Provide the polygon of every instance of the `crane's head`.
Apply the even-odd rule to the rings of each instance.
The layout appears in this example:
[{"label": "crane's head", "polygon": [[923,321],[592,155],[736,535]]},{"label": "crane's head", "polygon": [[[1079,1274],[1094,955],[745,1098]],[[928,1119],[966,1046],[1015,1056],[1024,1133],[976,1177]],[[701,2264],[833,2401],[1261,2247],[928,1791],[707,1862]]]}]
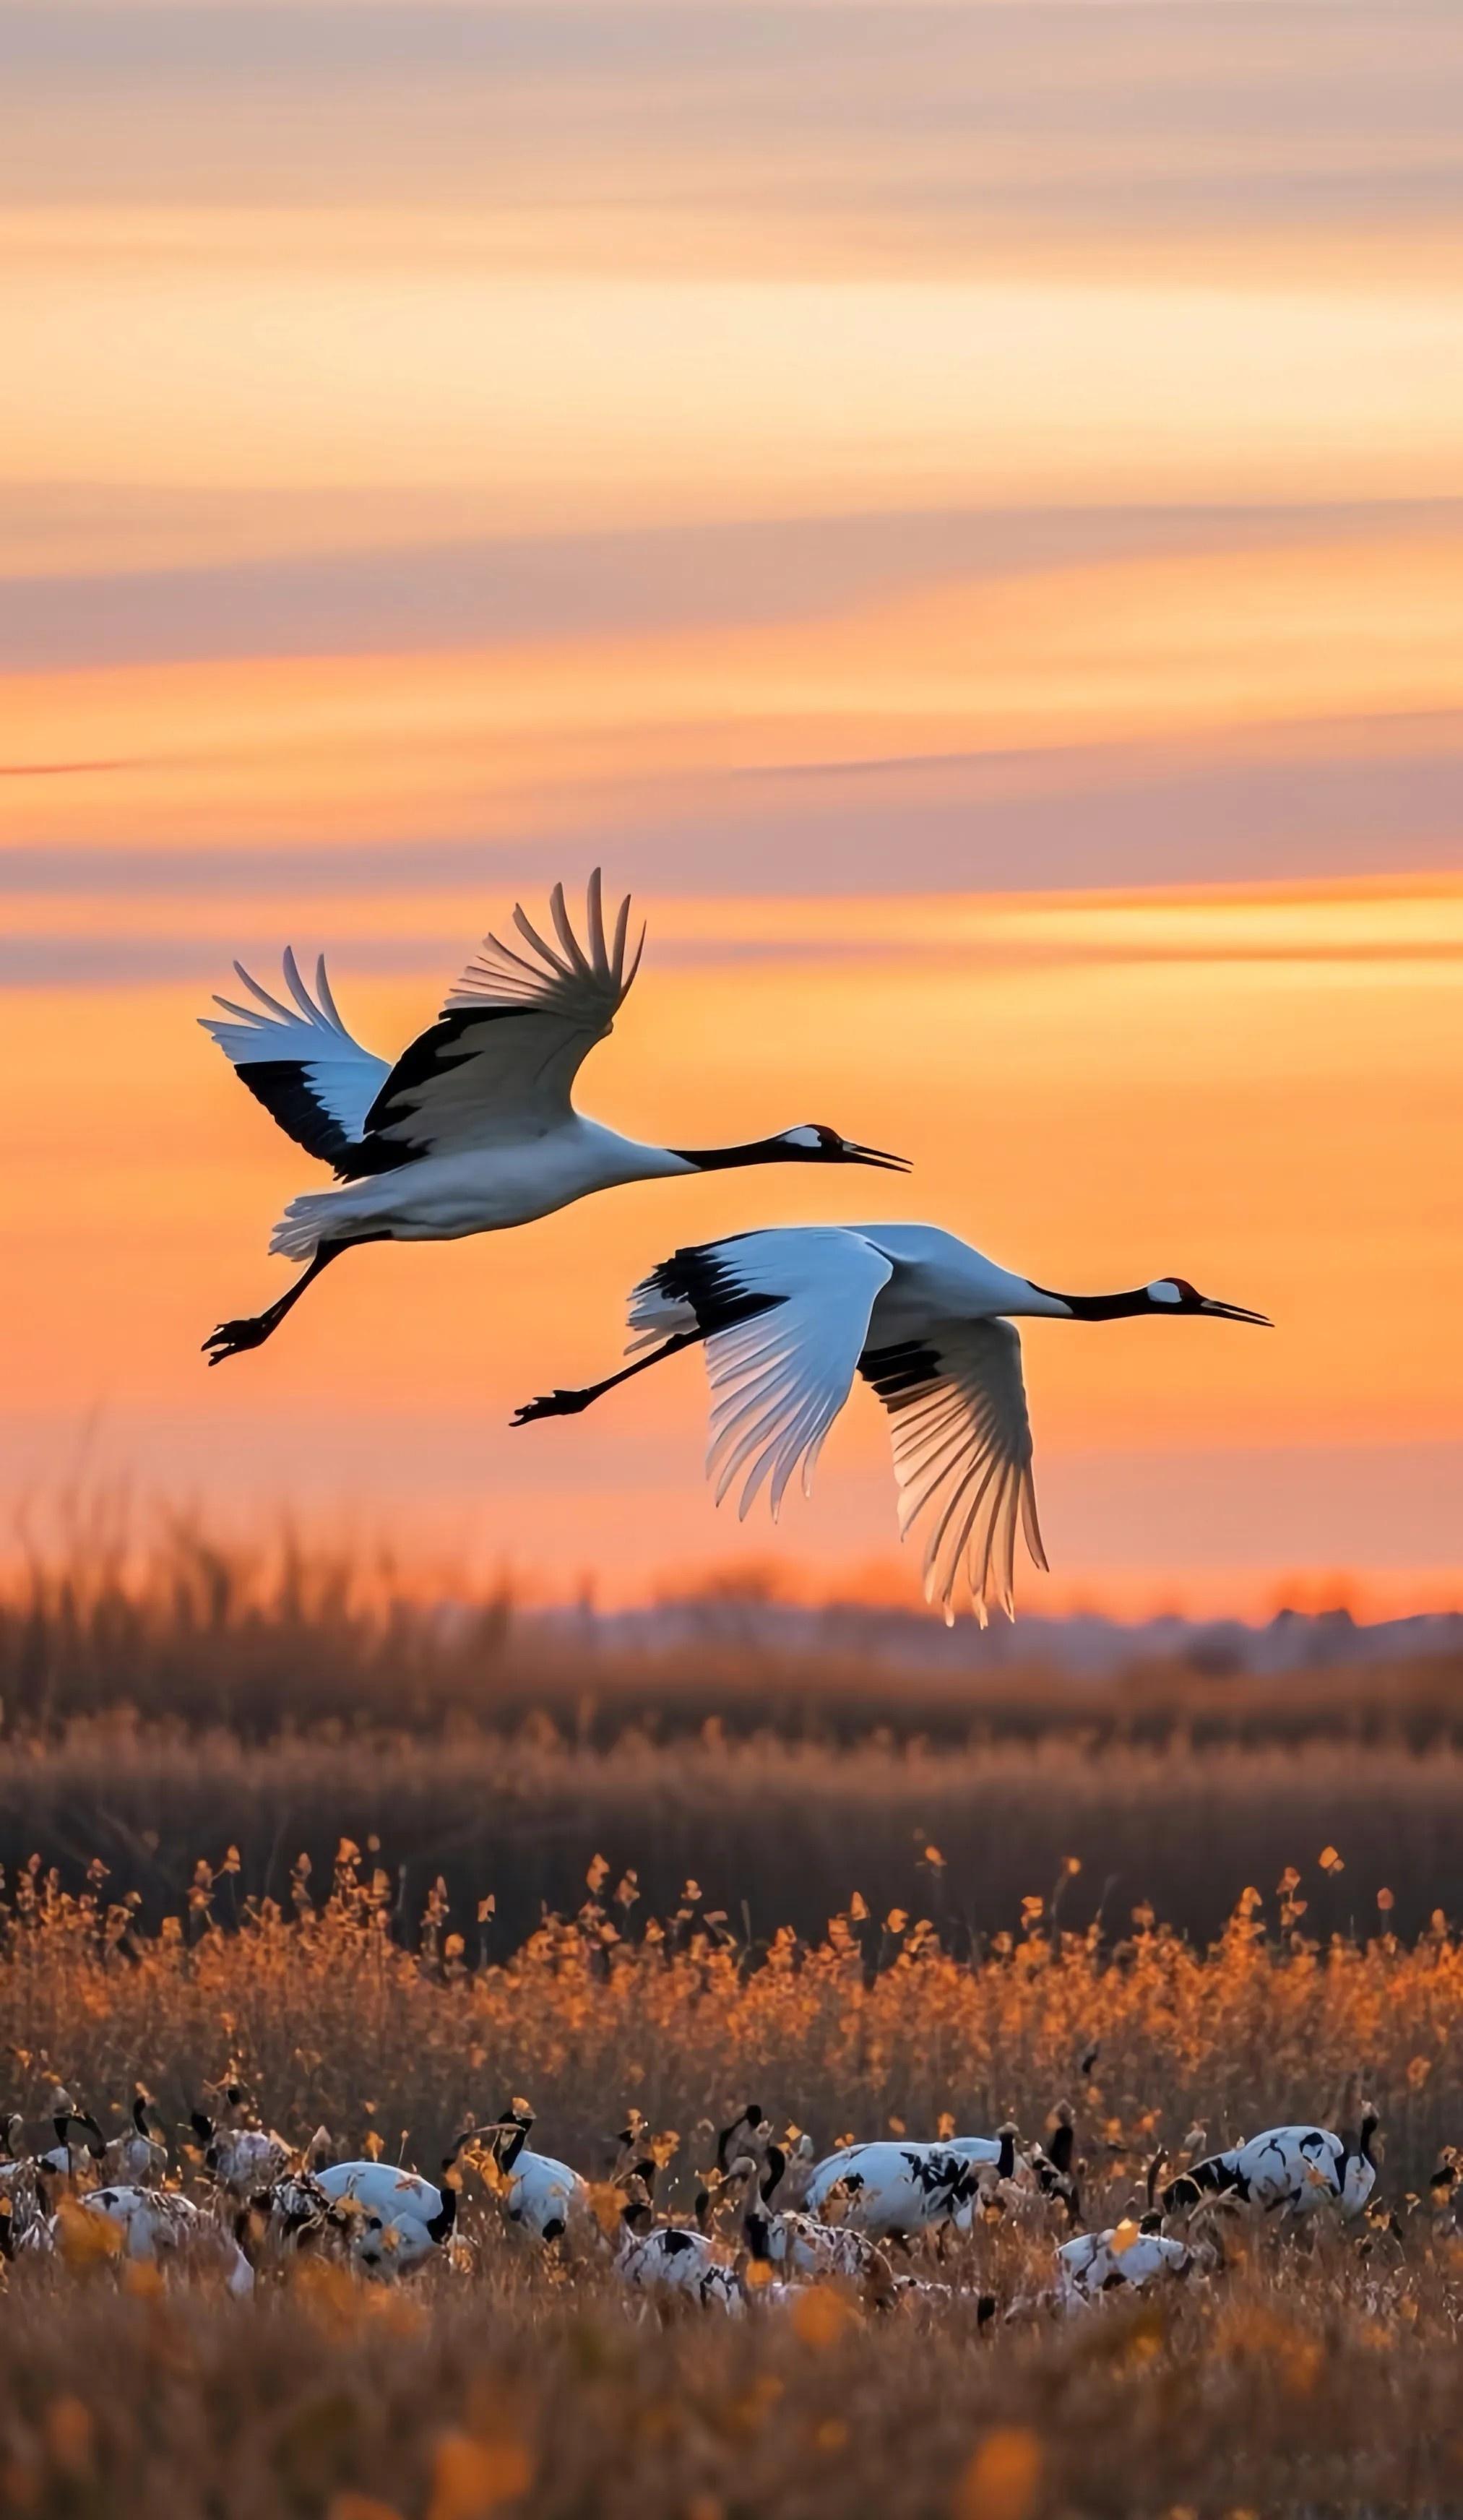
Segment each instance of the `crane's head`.
[{"label": "crane's head", "polygon": [[1188,1281],[1175,1277],[1168,1277],[1150,1282],[1142,1291],[1145,1301],[1144,1309],[1159,1314],[1198,1315],[1268,1327],[1272,1326],[1269,1318],[1261,1313],[1204,1296]]},{"label": "crane's head", "polygon": [[911,1169],[909,1160],[847,1140],[829,1126],[808,1123],[785,1130],[769,1143],[781,1158],[798,1161],[857,1164],[904,1172]]}]

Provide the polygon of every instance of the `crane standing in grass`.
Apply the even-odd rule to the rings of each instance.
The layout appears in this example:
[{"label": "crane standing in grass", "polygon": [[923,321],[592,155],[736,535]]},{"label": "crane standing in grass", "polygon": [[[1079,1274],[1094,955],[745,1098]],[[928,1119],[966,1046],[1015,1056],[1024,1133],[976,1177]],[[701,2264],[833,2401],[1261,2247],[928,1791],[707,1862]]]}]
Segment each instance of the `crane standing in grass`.
[{"label": "crane standing in grass", "polygon": [[1358,2130],[1340,2134],[1311,2124],[1272,2128],[1229,2148],[1194,2162],[1161,2189],[1164,2213],[1191,2211],[1207,2198],[1229,2200],[1287,2218],[1302,2217],[1338,2205],[1344,2218],[1352,2219],[1365,2211],[1377,2180],[1373,2143],[1381,2122],[1375,2108],[1365,2106]]}]

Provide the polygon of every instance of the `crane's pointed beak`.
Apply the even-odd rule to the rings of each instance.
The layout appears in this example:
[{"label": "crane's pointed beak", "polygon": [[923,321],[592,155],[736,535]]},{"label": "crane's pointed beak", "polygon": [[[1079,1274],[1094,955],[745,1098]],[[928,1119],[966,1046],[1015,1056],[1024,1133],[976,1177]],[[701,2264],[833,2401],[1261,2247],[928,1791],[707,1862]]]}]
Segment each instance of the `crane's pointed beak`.
[{"label": "crane's pointed beak", "polygon": [[1199,1307],[1200,1312],[1206,1316],[1265,1327],[1273,1327],[1272,1321],[1262,1313],[1222,1302],[1217,1299],[1202,1298]]},{"label": "crane's pointed beak", "polygon": [[851,1142],[843,1141],[844,1159],[872,1167],[906,1173],[912,1169],[910,1160],[898,1155],[875,1149]]}]

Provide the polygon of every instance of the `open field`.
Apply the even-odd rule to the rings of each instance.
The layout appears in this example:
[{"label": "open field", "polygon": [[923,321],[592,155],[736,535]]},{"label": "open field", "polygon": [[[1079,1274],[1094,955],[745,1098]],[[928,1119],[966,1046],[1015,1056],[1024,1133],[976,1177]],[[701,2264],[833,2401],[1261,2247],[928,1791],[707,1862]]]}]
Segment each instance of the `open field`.
[{"label": "open field", "polygon": [[17,2262],[8,2278],[0,2418],[7,2507],[42,2514],[326,2520],[472,2520],[491,2512],[674,2515],[679,2520],[852,2509],[981,2520],[1056,2520],[1056,2514],[1452,2510],[1463,2488],[1458,2394],[1463,2245],[1416,2197],[1463,2116],[1463,1946],[1449,1933],[1316,1945],[1296,1913],[1264,1921],[1248,1902],[1206,1955],[1146,1924],[1112,1946],[1038,1918],[973,1964],[949,1958],[931,1933],[845,1913],[813,1948],[784,1935],[759,1964],[696,1903],[651,1922],[613,1879],[503,1964],[479,1967],[438,1917],[408,1951],[391,1937],[387,1885],[347,1855],[328,1895],[300,1882],[288,1914],[246,1908],[233,1933],[209,1921],[230,1885],[200,1881],[192,1911],[153,1938],[101,1899],[68,1900],[27,1874],[5,1912],[0,2023],[17,2103],[35,2122],[58,2075],[111,2127],[139,2073],[174,2122],[230,2063],[245,2072],[271,2121],[299,2144],[323,2122],[342,2154],[381,2141],[431,2169],[457,2128],[523,2090],[541,2110],[535,2140],[600,2175],[625,2109],[638,2106],[670,2156],[666,2202],[687,2209],[721,2122],[749,2094],[816,2137],[994,2126],[1007,2109],[1036,2132],[1059,2095],[1076,2102],[1086,2219],[1096,2228],[1139,2201],[1146,2160],[1202,2119],[1213,2141],[1298,2114],[1337,2114],[1365,2085],[1385,2122],[1380,2212],[1360,2233],[1227,2234],[1222,2269],[1163,2293],[1105,2299],[1074,2319],[978,2320],[981,2290],[1005,2307],[1048,2278],[1053,2231],[982,2225],[935,2270],[954,2294],[875,2312],[843,2295],[752,2310],[740,2325],[704,2314],[634,2316],[607,2268],[529,2255],[470,2173],[455,2260],[401,2287],[371,2287],[315,2261],[285,2268],[244,2305],[121,2274],[109,2260]]},{"label": "open field", "polygon": [[60,2082],[112,2133],[140,2078],[174,2134],[172,2176],[205,2195],[188,2111],[233,2067],[286,2139],[436,2167],[458,2131],[525,2092],[539,2113],[533,2142],[603,2179],[626,2114],[639,2110],[666,2162],[657,2204],[687,2214],[725,2122],[750,2097],[824,2150],[849,2136],[1045,2127],[1059,2099],[1075,2107],[1085,2224],[1096,2230],[1140,2208],[1150,2159],[1297,2118],[1352,2124],[1364,2094],[1384,2123],[1376,2212],[1362,2227],[1294,2238],[1229,2229],[1214,2270],[1067,2318],[1003,2314],[1047,2286],[1060,2224],[981,2223],[925,2272],[953,2289],[882,2308],[835,2289],[726,2318],[642,2310],[594,2249],[566,2266],[529,2250],[470,2165],[452,2258],[389,2287],[308,2258],[264,2269],[250,2302],[94,2256],[15,2261],[0,2305],[0,2506],[50,2520],[809,2520],[828,2512],[978,2520],[1456,2512],[1463,2503],[1463,2238],[1426,2200],[1439,2154],[1463,2136],[1461,1676],[1445,1662],[1253,1678],[1152,1665],[1100,1683],[1005,1668],[961,1683],[847,1656],[786,1664],[727,1640],[617,1664],[492,1606],[446,1618],[316,1561],[267,1579],[192,1549],[130,1575],[53,1569],[0,1607],[1,2099],[38,2139]]}]

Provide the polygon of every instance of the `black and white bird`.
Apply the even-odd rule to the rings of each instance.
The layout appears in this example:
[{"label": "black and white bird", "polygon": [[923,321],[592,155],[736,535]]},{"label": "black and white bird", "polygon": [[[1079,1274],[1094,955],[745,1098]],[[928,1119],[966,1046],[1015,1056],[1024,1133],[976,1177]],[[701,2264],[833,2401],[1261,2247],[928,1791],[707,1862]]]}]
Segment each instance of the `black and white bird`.
[{"label": "black and white bird", "polygon": [[507,2109],[493,2131],[493,2156],[504,2182],[501,2199],[508,2222],[546,2245],[563,2237],[572,2220],[590,2213],[590,2183],[570,2166],[557,2159],[526,2148],[534,2123],[533,2111],[517,2102]]},{"label": "black and white bird", "polygon": [[115,2237],[116,2253],[122,2260],[203,2272],[218,2272],[229,2293],[242,2299],[254,2290],[254,2272],[235,2237],[210,2213],[177,2192],[131,2184],[117,2184],[90,2190],[75,2200],[78,2211],[109,2226]]},{"label": "black and white bird", "polygon": [[279,2136],[245,2120],[249,2097],[241,2085],[232,2082],[224,2090],[225,2104],[234,2123],[221,2126],[200,2108],[191,2112],[191,2130],[203,2154],[204,2167],[222,2191],[241,2203],[258,2194],[284,2176],[293,2160],[290,2149]]},{"label": "black and white bird", "polygon": [[0,2195],[9,2194],[31,2174],[33,2166],[30,2154],[23,2148],[24,2121],[19,2113],[11,2112],[0,2123]]},{"label": "black and white bird", "polygon": [[335,2228],[345,2234],[349,2261],[361,2271],[377,2277],[402,2275],[415,2270],[450,2240],[456,2226],[459,2193],[453,2169],[458,2153],[476,2129],[464,2136],[443,2164],[442,2185],[381,2161],[354,2160],[310,2172],[308,2184],[328,2201]]},{"label": "black and white bird", "polygon": [[151,2095],[140,2084],[134,2092],[128,2130],[108,2141],[105,2164],[106,2175],[130,2188],[147,2187],[165,2178],[168,2164],[168,2144],[154,2134],[148,2114],[153,2104]]},{"label": "black and white bird", "polygon": [[874,2240],[849,2223],[828,2223],[809,2211],[777,2209],[773,2200],[785,2173],[786,2157],[780,2145],[769,2144],[764,2161],[743,2153],[730,2162],[723,2175],[723,2191],[741,2196],[741,2229],[751,2263],[775,2270],[776,2279],[838,2277],[860,2281],[869,2275],[878,2254]]},{"label": "black and white bird", "polygon": [[589,882],[585,944],[574,932],[559,884],[551,893],[552,944],[514,907],[517,946],[488,935],[427,1028],[391,1063],[362,1047],[339,1016],[321,957],[312,996],[288,948],[282,959],[288,1006],[234,966],[253,1004],[215,998],[222,1014],[200,1018],[258,1100],[306,1152],[334,1167],[340,1187],[294,1197],[273,1235],[270,1250],[308,1265],[297,1282],[259,1315],[224,1322],[203,1344],[211,1365],[264,1342],[325,1268],[356,1242],[449,1239],[524,1225],[600,1190],[726,1168],[777,1162],[855,1163],[906,1171],[904,1160],[850,1141],[821,1124],[804,1124],[750,1143],[706,1148],[657,1147],[631,1140],[578,1113],[571,1098],[577,1072],[592,1048],[607,1036],[636,975],[644,936],[627,958],[630,903],[624,900],[607,936],[598,869]]},{"label": "black and white bird", "polygon": [[745,2311],[745,2293],[733,2267],[709,2231],[678,2225],[655,2225],[651,2203],[645,2198],[630,2201],[622,2211],[620,2243],[613,2263],[617,2278],[632,2290],[687,2301],[697,2307],[739,2318]]},{"label": "black and white bird", "polygon": [[1197,1316],[1264,1324],[1266,1317],[1203,1296],[1183,1279],[1165,1278],[1105,1296],[1059,1293],[1003,1269],[953,1235],[925,1224],[774,1228],[678,1251],[633,1290],[629,1312],[632,1363],[586,1389],[554,1391],[520,1408],[512,1422],[578,1413],[615,1385],[685,1348],[704,1342],[712,1398],[709,1469],[719,1504],[738,1480],[743,1518],[766,1484],[775,1519],[787,1485],[799,1468],[806,1494],[820,1448],[860,1372],[891,1415],[901,1536],[923,1522],[925,1592],[953,1621],[954,1593],[962,1574],[982,1625],[994,1600],[1013,1617],[1017,1521],[1035,1564],[1047,1566],[1036,1511],[1032,1441],[1015,1316],[1100,1322],[1146,1315],[1167,1319]]},{"label": "black and white bird", "polygon": [[107,2140],[100,2126],[91,2111],[75,2109],[65,2090],[55,2092],[53,2103],[54,2145],[36,2155],[36,2165],[48,2178],[74,2182],[79,2179],[98,2176],[106,2157]]},{"label": "black and white bird", "polygon": [[1160,2216],[1153,2214],[1095,2232],[1085,2233],[1062,2244],[1056,2251],[1058,2306],[1077,2311],[1114,2291],[1142,2288],[1156,2280],[1182,2278],[1215,2260],[1214,2249],[1162,2233]]},{"label": "black and white bird", "polygon": [[1380,2122],[1375,2110],[1367,2106],[1354,2135],[1300,2124],[1267,2130],[1235,2146],[1194,2162],[1162,2189],[1160,2200],[1165,2214],[1189,2211],[1208,2199],[1225,2198],[1290,2219],[1336,2206],[1347,2220],[1361,2214],[1371,2197],[1377,2175],[1372,2146]]},{"label": "black and white bird", "polygon": [[802,2200],[805,2211],[873,2237],[905,2238],[951,2224],[959,2230],[970,2227],[983,2172],[1008,2177],[1015,2166],[1014,2139],[1007,2138],[967,2138],[945,2142],[881,2139],[851,2145],[822,2159],[807,2179]]}]

